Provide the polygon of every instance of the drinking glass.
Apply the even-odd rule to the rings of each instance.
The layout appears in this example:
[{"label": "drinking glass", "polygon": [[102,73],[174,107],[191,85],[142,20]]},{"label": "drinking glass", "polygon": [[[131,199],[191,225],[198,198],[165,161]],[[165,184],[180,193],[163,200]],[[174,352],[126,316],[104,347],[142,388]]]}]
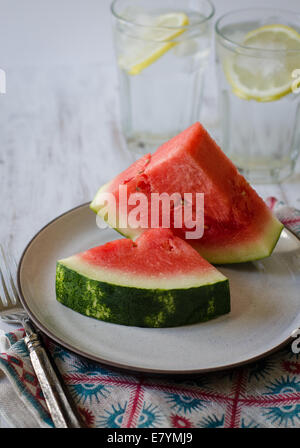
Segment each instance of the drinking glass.
[{"label": "drinking glass", "polygon": [[211,46],[211,20],[214,14],[214,8],[210,0],[115,0],[112,4],[113,27],[119,80],[122,127],[129,149],[138,154],[152,151],[159,145],[177,134],[199,119],[202,100],[203,80],[204,69],[207,65]]},{"label": "drinking glass", "polygon": [[[224,151],[248,179],[255,183],[269,183],[282,181],[292,174],[300,150],[300,95],[293,89],[294,77],[300,72],[300,40],[300,14],[280,10],[263,8],[251,8],[227,13],[218,20],[215,26],[217,62],[217,75],[220,105],[221,129],[221,144]],[[291,48],[285,44],[284,39],[288,39],[289,34],[292,39]],[[258,29],[265,34],[258,39]]]}]

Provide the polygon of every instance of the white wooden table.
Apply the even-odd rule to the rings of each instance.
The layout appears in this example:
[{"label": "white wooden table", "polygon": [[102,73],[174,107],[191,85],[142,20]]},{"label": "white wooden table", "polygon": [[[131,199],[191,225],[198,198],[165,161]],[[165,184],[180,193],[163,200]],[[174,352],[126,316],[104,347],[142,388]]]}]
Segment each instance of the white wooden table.
[{"label": "white wooden table", "polygon": [[[0,239],[19,257],[28,240],[46,223],[61,213],[92,198],[98,187],[131,163],[120,129],[119,121],[118,90],[112,45],[109,0],[54,0],[50,2],[38,0],[0,0],[0,68],[5,69],[7,76],[7,93],[0,96],[0,202],[1,206]],[[255,186],[263,198],[273,195],[300,209],[300,164],[292,178],[281,185]],[[203,123],[217,138],[218,128],[218,117],[216,111],[216,87],[212,65],[206,86],[202,118]],[[214,0],[217,10],[216,18],[225,10],[252,4],[249,0],[223,1]],[[298,0],[285,1],[286,9],[300,10]],[[7,330],[11,328],[0,322],[0,329]],[[0,427],[7,424],[0,419]],[[274,6],[276,1],[268,2]]]}]

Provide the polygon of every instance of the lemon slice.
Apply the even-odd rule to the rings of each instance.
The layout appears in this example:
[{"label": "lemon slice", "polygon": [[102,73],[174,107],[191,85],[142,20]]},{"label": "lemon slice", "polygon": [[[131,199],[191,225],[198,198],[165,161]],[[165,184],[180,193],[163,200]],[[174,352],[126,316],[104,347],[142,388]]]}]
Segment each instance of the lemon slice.
[{"label": "lemon slice", "polygon": [[[248,100],[252,99],[263,102],[276,100],[291,92],[293,80],[292,73],[296,68],[300,67],[300,35],[296,30],[285,25],[277,24],[272,25],[266,25],[249,32],[245,37],[241,45],[253,48],[251,57],[248,52],[241,49],[239,53],[235,53],[233,57],[229,57],[225,62],[224,67],[226,76],[235,94],[240,97]],[[259,55],[255,56],[255,49],[259,52],[266,49],[266,57]]]},{"label": "lemon slice", "polygon": [[131,75],[136,75],[140,73],[147,67],[152,64],[175,45],[177,43],[171,41],[183,33],[186,29],[175,29],[189,24],[189,20],[186,14],[178,12],[164,14],[155,18],[149,27],[143,28],[141,26],[141,31],[136,39],[128,39],[124,46],[125,50],[124,54],[119,58],[119,66],[125,70]]}]

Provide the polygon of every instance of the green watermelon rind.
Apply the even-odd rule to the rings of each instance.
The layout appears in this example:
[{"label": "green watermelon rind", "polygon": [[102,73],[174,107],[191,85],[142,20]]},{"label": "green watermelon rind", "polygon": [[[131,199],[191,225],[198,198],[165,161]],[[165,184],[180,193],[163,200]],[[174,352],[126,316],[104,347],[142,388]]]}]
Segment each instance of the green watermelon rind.
[{"label": "green watermelon rind", "polygon": [[256,240],[249,242],[245,244],[241,244],[241,249],[237,246],[229,247],[221,247],[213,252],[210,248],[208,254],[202,246],[199,250],[195,244],[191,244],[204,258],[214,265],[231,264],[236,264],[261,260],[271,256],[280,238],[284,225],[274,216],[270,213],[269,222],[266,222],[264,234],[259,236]]},{"label": "green watermelon rind", "polygon": [[112,225],[108,218],[109,218],[105,207],[101,207],[97,204],[97,200],[99,196],[102,193],[108,192],[111,182],[108,182],[99,188],[94,198],[90,204],[89,207],[92,211],[102,218],[108,225],[109,227],[113,229],[117,232],[122,236],[133,240],[141,233],[141,231],[127,228],[122,232],[119,227]]},{"label": "green watermelon rind", "polygon": [[57,262],[56,273],[56,297],[58,301],[69,308],[86,316],[111,323],[130,326],[156,328],[173,327],[193,324],[207,321],[230,312],[230,302],[229,281],[225,278],[212,284],[205,284],[201,286],[184,289],[151,289],[122,286],[91,279],[65,266],[62,262]]}]

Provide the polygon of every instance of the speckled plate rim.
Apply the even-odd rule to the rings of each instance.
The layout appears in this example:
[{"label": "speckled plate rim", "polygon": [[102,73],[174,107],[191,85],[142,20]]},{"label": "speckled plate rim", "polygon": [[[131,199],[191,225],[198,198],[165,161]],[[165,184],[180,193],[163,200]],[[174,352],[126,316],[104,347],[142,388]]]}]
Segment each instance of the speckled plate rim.
[{"label": "speckled plate rim", "polygon": [[[21,281],[21,271],[26,253],[37,238],[51,225],[63,217],[89,205],[91,202],[86,202],[70,209],[50,221],[38,231],[28,243],[22,253],[18,264],[17,273],[17,284],[21,303],[32,321],[41,332],[57,343],[71,352],[80,356],[100,363],[109,368],[126,373],[132,374],[137,373],[143,373],[156,376],[176,376],[181,377],[184,375],[199,375],[205,373],[223,371],[244,366],[268,356],[274,353],[292,343],[293,339],[291,335],[279,344],[268,350],[263,352],[256,356],[234,363],[215,367],[187,370],[168,370],[144,368],[126,364],[111,361],[99,356],[95,356],[89,353],[79,349],[58,337],[37,318],[30,308],[23,292]],[[293,235],[299,239],[294,233]]]}]

